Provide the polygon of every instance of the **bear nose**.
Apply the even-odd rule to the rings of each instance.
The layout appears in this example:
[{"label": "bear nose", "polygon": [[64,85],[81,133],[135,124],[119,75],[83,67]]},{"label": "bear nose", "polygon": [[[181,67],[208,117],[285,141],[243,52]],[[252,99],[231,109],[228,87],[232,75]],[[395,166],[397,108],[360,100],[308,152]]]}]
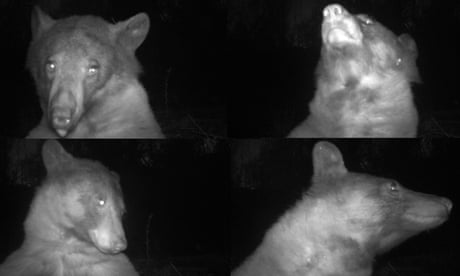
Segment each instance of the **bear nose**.
[{"label": "bear nose", "polygon": [[51,122],[53,127],[56,131],[62,137],[66,135],[71,124],[72,114],[71,110],[68,108],[57,107],[53,109],[52,114],[52,118]]},{"label": "bear nose", "polygon": [[127,244],[126,239],[122,238],[120,239],[118,239],[112,243],[111,247],[114,253],[117,253],[122,251],[126,249],[127,248]]},{"label": "bear nose", "polygon": [[326,7],[323,11],[323,16],[329,18],[339,17],[340,16],[348,12],[341,6],[337,4],[333,4]]},{"label": "bear nose", "polygon": [[445,198],[440,199],[442,200],[442,202],[447,209],[447,212],[450,212],[453,206],[452,202],[449,199]]},{"label": "bear nose", "polygon": [[53,125],[57,128],[63,128],[67,127],[70,123],[70,116],[64,115],[56,115],[54,116],[53,117]]}]

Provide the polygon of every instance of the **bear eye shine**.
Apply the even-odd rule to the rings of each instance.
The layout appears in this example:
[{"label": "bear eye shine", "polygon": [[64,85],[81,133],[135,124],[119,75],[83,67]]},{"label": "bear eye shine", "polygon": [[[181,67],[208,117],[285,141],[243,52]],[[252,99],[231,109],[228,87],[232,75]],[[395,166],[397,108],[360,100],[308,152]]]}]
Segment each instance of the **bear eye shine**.
[{"label": "bear eye shine", "polygon": [[96,62],[95,62],[91,64],[90,65],[87,70],[88,77],[89,76],[96,76],[98,74],[100,67],[100,65]]},{"label": "bear eye shine", "polygon": [[98,203],[97,201],[98,206],[103,207],[105,204],[106,203],[105,200],[101,199],[98,199]]},{"label": "bear eye shine", "polygon": [[373,23],[373,19],[369,18],[371,17],[365,16],[360,16],[359,19],[361,20],[359,20],[362,24],[360,25],[367,26],[372,25]]},{"label": "bear eye shine", "polygon": [[50,60],[48,60],[45,64],[45,69],[48,76],[49,77],[53,76],[56,70],[56,63]]},{"label": "bear eye shine", "polygon": [[393,182],[388,183],[388,187],[391,192],[397,192],[399,191],[399,187],[398,183],[393,181]]}]

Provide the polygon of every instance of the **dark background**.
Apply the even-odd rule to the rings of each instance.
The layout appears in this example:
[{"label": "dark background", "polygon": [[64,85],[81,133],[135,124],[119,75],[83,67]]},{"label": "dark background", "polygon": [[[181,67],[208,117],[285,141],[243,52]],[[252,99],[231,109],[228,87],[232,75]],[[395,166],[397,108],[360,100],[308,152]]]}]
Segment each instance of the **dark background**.
[{"label": "dark background", "polygon": [[[453,157],[460,155],[460,143],[455,139],[443,139],[434,141],[412,140],[375,140],[344,139],[329,141],[335,144],[341,152],[348,170],[397,180],[401,185],[412,190],[450,198],[453,204],[450,218],[440,227],[424,232],[404,242],[387,253],[377,258],[374,264],[374,276],[405,276],[414,275],[421,276],[458,275],[458,235],[459,227],[458,204],[459,200],[458,181],[460,174],[458,164]],[[249,140],[231,141],[231,175],[232,179],[231,202],[231,268],[233,269],[252,253],[261,242],[266,231],[290,208],[301,198],[303,193],[308,190],[312,172],[311,152],[316,141],[312,140],[297,140],[293,139],[267,140]]]},{"label": "dark background", "polygon": [[47,13],[56,19],[74,15],[97,15],[112,23],[125,20],[140,12],[146,12],[150,18],[150,30],[146,39],[136,52],[144,71],[140,79],[148,93],[150,102],[159,123],[168,137],[193,137],[226,136],[226,105],[223,90],[221,89],[224,65],[221,61],[226,31],[226,15],[224,7],[219,1],[141,0],[120,1],[100,0],[0,0],[0,50],[3,54],[0,74],[3,87],[0,109],[4,112],[1,122],[0,136],[24,137],[41,119],[41,111],[36,94],[35,86],[29,73],[25,68],[25,60],[28,46],[31,40],[30,21],[32,8],[36,3]]},{"label": "dark background", "polygon": [[[68,152],[77,157],[97,160],[119,174],[127,212],[123,218],[123,222],[128,244],[126,254],[138,271],[144,275],[228,275],[229,238],[228,209],[230,204],[228,166],[228,144],[223,141],[200,140],[174,141],[65,141],[61,142]],[[0,235],[1,239],[0,254],[0,264],[10,254],[20,246],[24,237],[23,224],[34,193],[34,189],[39,186],[46,172],[40,156],[42,141],[10,140],[1,140],[0,145]]]},{"label": "dark background", "polygon": [[228,19],[227,64],[231,77],[229,97],[229,137],[282,137],[308,116],[308,104],[312,98],[315,87],[314,70],[319,58],[321,43],[320,33],[323,8],[328,4],[339,3],[352,13],[365,13],[374,18],[396,34],[408,33],[415,39],[419,52],[417,63],[423,83],[414,87],[415,100],[421,117],[419,136],[442,137],[460,134],[460,95],[458,85],[458,65],[460,61],[457,38],[459,37],[460,15],[460,2],[452,0],[445,1],[425,0],[319,0],[315,1],[301,0],[278,1],[274,0],[234,0],[228,2],[229,15]]}]

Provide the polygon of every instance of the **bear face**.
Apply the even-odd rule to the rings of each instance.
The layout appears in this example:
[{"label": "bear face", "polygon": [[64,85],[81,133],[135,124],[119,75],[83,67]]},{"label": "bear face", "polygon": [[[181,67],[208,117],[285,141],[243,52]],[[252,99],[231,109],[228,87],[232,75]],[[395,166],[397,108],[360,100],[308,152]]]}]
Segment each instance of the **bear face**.
[{"label": "bear face", "polygon": [[419,81],[418,71],[415,62],[417,55],[417,48],[415,42],[409,35],[405,34],[398,37],[382,25],[368,16],[360,14],[356,15],[351,14],[340,5],[334,4],[326,7],[323,11],[321,57],[316,69],[317,83],[317,88],[314,99],[310,104],[310,116],[290,132],[289,137],[415,137],[417,133],[418,119],[417,111],[412,97],[411,82]]}]

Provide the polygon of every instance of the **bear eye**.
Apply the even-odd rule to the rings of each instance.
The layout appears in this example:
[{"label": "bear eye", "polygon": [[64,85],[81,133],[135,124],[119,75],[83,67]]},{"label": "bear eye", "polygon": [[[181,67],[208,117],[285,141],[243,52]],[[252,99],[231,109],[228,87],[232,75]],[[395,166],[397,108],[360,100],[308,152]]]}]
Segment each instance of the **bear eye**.
[{"label": "bear eye", "polygon": [[97,201],[98,206],[103,207],[105,204],[106,203],[104,199],[98,199],[98,203]]},{"label": "bear eye", "polygon": [[364,26],[371,25],[375,22],[372,21],[374,20],[369,17],[370,16],[365,15],[361,15],[360,17],[359,15],[360,22],[364,24]]},{"label": "bear eye", "polygon": [[391,192],[395,192],[399,191],[399,184],[397,182],[393,181],[392,181],[387,184],[389,189]]},{"label": "bear eye", "polygon": [[87,70],[87,74],[90,76],[94,76],[98,74],[100,67],[100,65],[96,62],[92,62],[94,63],[91,63]]},{"label": "bear eye", "polygon": [[47,60],[49,61],[46,61],[45,66],[46,74],[47,72],[48,76],[50,76],[54,75],[54,74],[56,70],[57,66],[55,62],[51,60]]}]

